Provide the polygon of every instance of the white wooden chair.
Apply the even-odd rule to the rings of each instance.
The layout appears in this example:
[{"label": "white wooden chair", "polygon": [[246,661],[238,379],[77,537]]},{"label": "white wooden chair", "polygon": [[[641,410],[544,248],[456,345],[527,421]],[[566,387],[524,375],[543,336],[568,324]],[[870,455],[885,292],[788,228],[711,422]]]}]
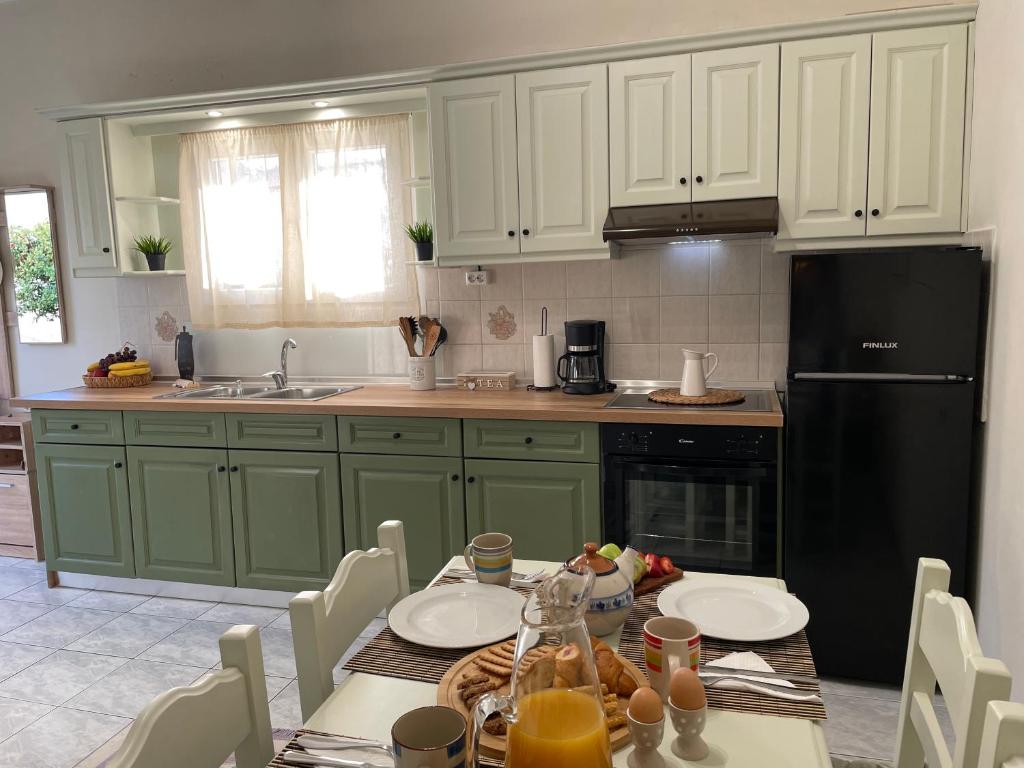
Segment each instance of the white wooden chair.
[{"label": "white wooden chair", "polygon": [[274,756],[274,750],[261,645],[257,626],[233,626],[219,640],[223,668],[191,686],[174,688],[159,695],[139,714],[121,746],[107,764],[107,768],[219,768],[233,751],[237,768],[264,768]]},{"label": "white wooden chair", "polygon": [[[923,558],[919,560],[905,674],[898,726],[896,768],[921,768],[925,763],[930,768],[978,768],[986,707],[990,701],[1009,698],[1011,676],[1002,661],[984,657],[979,644],[972,614],[966,601],[948,594],[950,569],[942,560]],[[940,687],[951,718],[955,736],[955,752],[950,756],[932,704],[936,683]],[[865,651],[870,653],[870,641],[866,639]]]},{"label": "white wooden chair", "polygon": [[980,768],[1024,768],[1024,704],[1001,701],[988,702],[982,737],[978,764]]},{"label": "white wooden chair", "polygon": [[323,592],[311,591],[302,592],[290,600],[289,607],[303,721],[308,720],[334,690],[333,668],[360,633],[382,610],[389,609],[410,592],[403,524],[399,521],[386,521],[377,528],[378,547],[367,551],[352,551],[344,557],[330,583]]}]

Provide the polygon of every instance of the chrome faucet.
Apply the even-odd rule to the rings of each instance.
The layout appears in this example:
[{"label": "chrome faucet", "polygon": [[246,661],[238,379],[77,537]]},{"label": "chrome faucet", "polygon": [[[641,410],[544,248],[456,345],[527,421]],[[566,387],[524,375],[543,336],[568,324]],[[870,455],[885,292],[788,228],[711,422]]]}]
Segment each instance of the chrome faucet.
[{"label": "chrome faucet", "polygon": [[267,372],[262,376],[273,378],[275,385],[279,390],[284,389],[288,386],[288,379],[287,366],[288,350],[298,348],[297,342],[292,338],[287,338],[282,345],[280,363],[281,361],[280,370]]}]

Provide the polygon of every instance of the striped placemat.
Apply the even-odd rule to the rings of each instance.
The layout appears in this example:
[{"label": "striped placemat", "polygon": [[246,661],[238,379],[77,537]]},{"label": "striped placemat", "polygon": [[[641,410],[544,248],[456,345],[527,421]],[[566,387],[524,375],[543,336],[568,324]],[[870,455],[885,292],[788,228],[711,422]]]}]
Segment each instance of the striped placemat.
[{"label": "striped placemat", "polygon": [[[285,751],[295,751],[304,752],[305,750],[298,744],[297,739],[302,736],[306,735],[321,736],[342,736],[347,739],[351,739],[359,741],[371,741],[355,737],[344,736],[340,734],[331,734],[313,730],[301,729],[294,733],[294,736],[285,748],[280,751],[269,764],[269,768],[294,768],[293,764],[285,763],[282,756]],[[502,760],[495,760],[481,755],[480,761],[480,765],[490,768],[501,768],[504,764]]]},{"label": "striped placemat", "polygon": [[[343,666],[347,670],[437,684],[453,664],[472,652],[473,648],[451,649],[430,648],[403,640],[387,626]],[[776,641],[745,643],[703,638],[701,646],[701,663],[705,664],[733,652],[752,651],[758,654],[780,674],[804,677],[815,682],[793,680],[798,689],[820,694],[815,667],[805,632]],[[711,688],[707,692],[709,706],[716,709],[818,720],[828,717],[822,703],[793,702],[745,691],[718,690]],[[619,653],[642,669],[644,669],[643,626],[647,619],[661,615],[657,608],[657,591],[638,597],[624,626],[619,645]],[[458,583],[458,579],[441,578],[436,584]],[[529,594],[531,589],[516,588],[520,593]]]}]

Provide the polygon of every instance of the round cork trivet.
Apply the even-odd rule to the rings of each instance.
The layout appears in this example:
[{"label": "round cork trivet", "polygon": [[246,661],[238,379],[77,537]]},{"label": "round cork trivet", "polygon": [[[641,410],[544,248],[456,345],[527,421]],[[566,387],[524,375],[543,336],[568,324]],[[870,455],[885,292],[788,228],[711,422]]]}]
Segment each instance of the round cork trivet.
[{"label": "round cork trivet", "polygon": [[672,388],[653,390],[648,396],[649,400],[663,404],[697,406],[707,406],[731,404],[742,402],[746,399],[744,394],[738,390],[720,389],[708,389],[706,394],[702,396],[692,396],[682,395],[678,389]]}]

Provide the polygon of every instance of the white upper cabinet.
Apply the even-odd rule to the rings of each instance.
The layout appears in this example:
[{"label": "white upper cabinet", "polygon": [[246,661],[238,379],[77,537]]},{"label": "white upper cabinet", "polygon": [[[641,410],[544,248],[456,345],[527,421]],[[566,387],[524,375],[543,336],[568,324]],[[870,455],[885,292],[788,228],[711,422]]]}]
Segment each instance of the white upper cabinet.
[{"label": "white upper cabinet", "polygon": [[609,65],[610,199],[613,206],[647,205],[690,201],[691,115],[691,58],[689,54],[613,63]]},{"label": "white upper cabinet", "polygon": [[608,129],[607,66],[602,64],[532,72],[515,76],[518,152],[521,253],[606,249],[602,236],[602,227],[607,214],[609,197],[608,165],[609,161]]},{"label": "white upper cabinet", "polygon": [[868,165],[869,93],[871,46],[870,34],[783,43],[781,54],[779,169],[780,238],[864,236]]},{"label": "white upper cabinet", "polygon": [[693,115],[692,166],[693,178],[692,199],[696,201],[775,196],[778,188],[779,45],[771,44],[697,53],[692,56],[692,111]]},{"label": "white upper cabinet", "polygon": [[428,102],[430,118],[432,182],[434,193],[435,243],[438,260],[450,257],[509,255],[519,253],[519,211],[517,185],[515,78],[510,75],[440,83],[430,86]]},{"label": "white upper cabinet", "polygon": [[878,33],[874,35],[872,69],[870,156],[867,204],[870,210],[867,228],[868,235],[891,235],[933,232],[953,232],[960,231],[966,86],[967,29],[965,25],[946,26]]},{"label": "white upper cabinet", "polygon": [[97,117],[58,123],[59,148],[58,157],[61,177],[64,224],[72,269],[75,274],[116,274],[117,258],[113,245],[114,241],[110,197],[108,183],[103,121]]}]

